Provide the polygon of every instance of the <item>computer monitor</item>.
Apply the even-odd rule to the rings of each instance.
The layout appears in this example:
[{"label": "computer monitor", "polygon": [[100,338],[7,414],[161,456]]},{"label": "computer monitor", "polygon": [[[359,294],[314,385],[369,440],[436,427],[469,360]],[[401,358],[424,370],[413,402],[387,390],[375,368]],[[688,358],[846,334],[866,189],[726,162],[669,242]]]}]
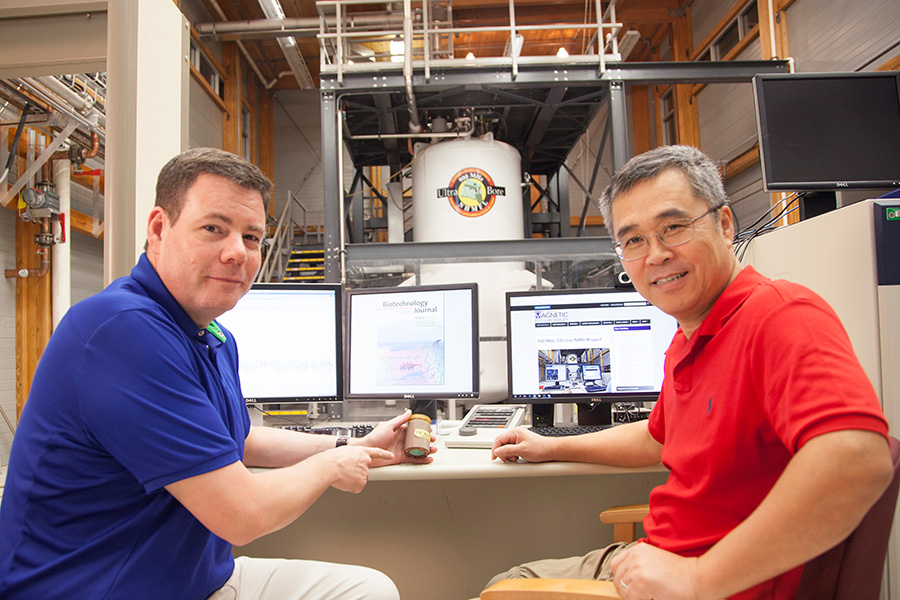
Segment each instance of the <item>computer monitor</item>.
[{"label": "computer monitor", "polygon": [[346,293],[347,313],[345,399],[406,399],[414,411],[436,416],[436,400],[477,398],[479,394],[479,376],[477,283],[410,287],[350,289]]},{"label": "computer monitor", "polygon": [[262,404],[308,402],[336,402],[341,400],[342,352],[342,286],[338,284],[296,283],[256,283],[233,309],[220,316],[217,321],[231,332],[237,342],[239,355],[239,371],[243,395],[247,404]]},{"label": "computer monitor", "polygon": [[581,422],[606,422],[611,416],[611,403],[652,401],[657,399],[663,378],[664,354],[677,328],[675,319],[650,304],[637,291],[614,288],[508,292],[506,298],[509,402],[533,404],[533,425],[552,425],[552,406],[538,407],[558,403],[574,403],[593,406],[595,402],[606,403],[587,419],[582,419],[585,411],[578,411]]},{"label": "computer monitor", "polygon": [[763,182],[766,190],[806,191],[835,191],[849,188],[880,189],[900,187],[900,72],[761,74],[753,78]]}]

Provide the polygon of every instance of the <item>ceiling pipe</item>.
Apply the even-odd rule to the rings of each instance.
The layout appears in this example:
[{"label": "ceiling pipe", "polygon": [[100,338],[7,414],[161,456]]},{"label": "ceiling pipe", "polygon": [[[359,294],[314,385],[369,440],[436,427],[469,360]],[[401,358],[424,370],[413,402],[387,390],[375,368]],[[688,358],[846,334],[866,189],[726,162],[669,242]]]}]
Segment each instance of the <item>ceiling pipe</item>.
[{"label": "ceiling pipe", "polygon": [[[246,48],[240,40],[235,42],[257,76],[262,85],[266,87],[267,83],[265,78],[254,61],[250,56]],[[219,5],[216,0],[206,0],[212,5],[221,20],[228,23],[228,19]]]},{"label": "ceiling pipe", "polygon": [[38,76],[33,78],[64,100],[76,110],[86,117],[94,106],[94,101],[86,91],[80,94],[53,76]]},{"label": "ceiling pipe", "polygon": [[41,100],[61,114],[69,116],[80,124],[88,131],[95,131],[97,127],[101,128],[97,133],[99,134],[101,141],[105,141],[105,135],[103,130],[105,127],[105,115],[94,109],[89,116],[94,120],[90,120],[78,111],[75,111],[71,105],[55,94],[49,92],[48,88],[43,86],[39,86],[33,81],[27,78],[11,80],[15,83],[26,89],[35,95]]},{"label": "ceiling pipe", "polygon": [[[210,37],[218,41],[238,39],[260,39],[283,36],[314,37],[320,33],[320,17],[287,18],[281,19],[255,19],[240,21],[228,21],[195,24],[195,29],[201,36]],[[398,27],[403,24],[403,17],[395,14],[367,13],[357,13],[347,16],[344,27],[348,29],[373,26]],[[324,18],[326,26],[333,27],[337,21],[336,17],[329,16]],[[421,21],[417,14],[416,21]]]},{"label": "ceiling pipe", "polygon": [[265,85],[266,89],[270,89],[276,85],[280,79],[286,76],[293,75],[293,71],[287,70],[289,71],[285,71],[279,72],[277,76],[271,81]]},{"label": "ceiling pipe", "polygon": [[409,125],[409,131],[413,133],[418,133],[422,131],[417,109],[412,80],[412,37],[411,0],[404,0],[404,17],[403,21],[404,41],[404,59],[403,72],[409,112],[410,116]]}]

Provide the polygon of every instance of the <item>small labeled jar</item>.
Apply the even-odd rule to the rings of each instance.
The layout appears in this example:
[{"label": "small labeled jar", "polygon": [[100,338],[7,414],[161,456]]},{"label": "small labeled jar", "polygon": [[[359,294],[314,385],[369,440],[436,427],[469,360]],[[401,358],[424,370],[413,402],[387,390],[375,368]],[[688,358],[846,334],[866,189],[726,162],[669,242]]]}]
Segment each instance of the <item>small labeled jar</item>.
[{"label": "small labeled jar", "polygon": [[405,452],[407,456],[415,458],[420,458],[428,455],[430,451],[431,437],[431,421],[429,416],[420,414],[413,414],[408,421],[405,442]]}]

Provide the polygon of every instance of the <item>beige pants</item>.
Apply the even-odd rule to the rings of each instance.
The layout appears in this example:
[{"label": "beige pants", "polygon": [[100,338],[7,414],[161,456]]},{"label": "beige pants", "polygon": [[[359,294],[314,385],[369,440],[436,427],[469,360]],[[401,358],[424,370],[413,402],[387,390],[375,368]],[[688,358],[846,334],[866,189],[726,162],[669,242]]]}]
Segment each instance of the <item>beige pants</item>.
[{"label": "beige pants", "polygon": [[235,561],[235,570],[224,586],[209,596],[208,600],[399,600],[399,594],[393,582],[384,574],[379,571],[365,567],[303,560],[265,559],[238,557]]},{"label": "beige pants", "polygon": [[631,544],[617,543],[601,549],[590,552],[586,555],[561,559],[552,559],[540,560],[516,566],[503,573],[498,574],[489,581],[486,588],[504,579],[533,578],[590,579],[612,581],[613,575],[608,563],[612,558]]}]

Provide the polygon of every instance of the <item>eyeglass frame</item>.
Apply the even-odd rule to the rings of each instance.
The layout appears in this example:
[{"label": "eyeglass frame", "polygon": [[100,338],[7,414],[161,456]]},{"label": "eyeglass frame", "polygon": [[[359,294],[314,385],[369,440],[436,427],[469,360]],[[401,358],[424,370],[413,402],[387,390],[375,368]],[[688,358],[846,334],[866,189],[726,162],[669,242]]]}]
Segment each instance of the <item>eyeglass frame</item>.
[{"label": "eyeglass frame", "polygon": [[691,236],[685,240],[674,244],[670,244],[664,241],[659,232],[672,223],[680,221],[680,219],[674,219],[662,224],[657,228],[657,232],[646,236],[642,235],[638,236],[644,238],[647,243],[647,251],[643,254],[639,256],[631,258],[624,258],[623,254],[624,252],[620,242],[617,241],[613,248],[619,259],[623,261],[633,261],[646,257],[650,250],[650,238],[655,237],[665,246],[670,248],[679,246],[689,242],[693,239],[695,231],[695,223],[704,217],[719,210],[725,206],[725,203],[718,206],[711,208],[696,218],[686,220],[688,225],[692,228]]}]

